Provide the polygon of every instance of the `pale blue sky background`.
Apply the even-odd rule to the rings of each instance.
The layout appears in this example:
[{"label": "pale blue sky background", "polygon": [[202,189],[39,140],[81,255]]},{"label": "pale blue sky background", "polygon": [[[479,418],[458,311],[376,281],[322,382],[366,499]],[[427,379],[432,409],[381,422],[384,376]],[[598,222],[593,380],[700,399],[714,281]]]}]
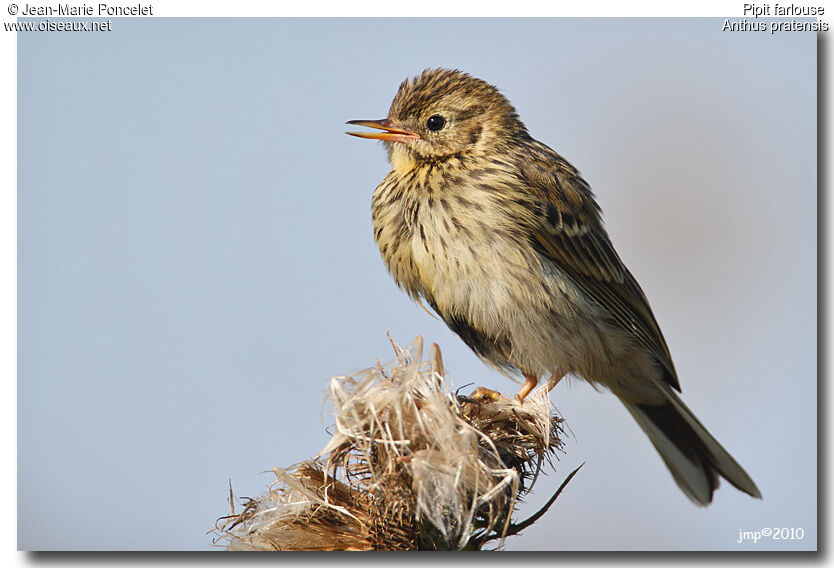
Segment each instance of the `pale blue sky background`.
[{"label": "pale blue sky background", "polygon": [[[573,432],[556,472],[541,480],[521,512],[532,514],[576,465],[588,462],[545,518],[507,544],[510,550],[814,549],[816,541],[816,35],[808,33],[723,33],[718,19],[308,20],[116,19],[110,33],[18,33],[19,223],[19,546],[23,549],[209,549],[212,522],[225,513],[228,478],[239,496],[257,496],[273,478],[264,471],[312,457],[328,440],[320,408],[329,377],[362,369],[392,354],[385,331],[405,345],[418,333],[441,344],[451,380],[514,392],[517,386],[483,366],[452,333],[413,304],[391,283],[372,240],[370,194],[388,170],[381,146],[343,135],[345,119],[383,117],[400,81],[430,66],[458,67],[495,84],[511,99],[534,136],[555,148],[577,166],[595,189],[614,243],[647,293],[673,353],[687,403],[757,481],[765,500],[753,500],[724,485],[708,509],[695,508],[679,491],[650,444],[617,401],[584,385],[560,385],[551,397]],[[805,540],[736,544],[739,532],[769,527],[802,527]]]}]

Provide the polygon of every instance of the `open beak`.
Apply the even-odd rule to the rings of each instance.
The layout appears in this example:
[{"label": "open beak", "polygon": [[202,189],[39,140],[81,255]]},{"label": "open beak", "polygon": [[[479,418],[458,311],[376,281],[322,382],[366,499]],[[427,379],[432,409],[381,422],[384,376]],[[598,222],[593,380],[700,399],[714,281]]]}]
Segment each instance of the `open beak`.
[{"label": "open beak", "polygon": [[349,121],[345,124],[363,126],[385,131],[383,132],[346,132],[346,134],[362,138],[382,140],[388,142],[404,142],[420,139],[420,135],[415,133],[393,127],[392,123],[387,119],[379,120],[355,120]]}]

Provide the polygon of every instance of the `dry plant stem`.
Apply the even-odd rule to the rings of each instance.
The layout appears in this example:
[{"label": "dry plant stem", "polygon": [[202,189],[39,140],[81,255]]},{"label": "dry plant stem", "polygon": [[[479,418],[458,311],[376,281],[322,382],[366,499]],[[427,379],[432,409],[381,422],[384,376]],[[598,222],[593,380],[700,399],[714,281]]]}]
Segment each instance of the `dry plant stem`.
[{"label": "dry plant stem", "polygon": [[[584,462],[568,475],[553,495],[542,508],[533,515],[521,523],[511,525],[507,528],[506,533],[503,537],[504,538],[518,534],[536,522],[546,513],[568,484],[584,465]],[[493,540],[497,537],[489,537],[480,543],[481,545],[490,540]]]}]

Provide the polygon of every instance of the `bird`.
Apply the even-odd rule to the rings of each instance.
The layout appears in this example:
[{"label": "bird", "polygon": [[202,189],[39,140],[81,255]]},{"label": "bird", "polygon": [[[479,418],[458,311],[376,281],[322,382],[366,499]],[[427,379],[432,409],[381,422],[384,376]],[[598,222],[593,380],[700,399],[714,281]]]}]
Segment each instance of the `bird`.
[{"label": "bird", "polygon": [[375,240],[385,264],[397,285],[422,306],[424,301],[486,364],[511,377],[525,378],[516,397],[521,404],[543,377],[551,389],[566,375],[582,378],[596,388],[613,393],[645,432],[684,494],[697,505],[709,505],[722,478],[751,497],[762,498],[752,478],[706,429],[680,398],[680,383],[666,342],[642,288],[618,255],[603,224],[601,210],[590,187],[578,170],[557,152],[532,137],[512,104],[494,85],[459,70],[434,67],[401,82],[385,118],[377,120],[351,120],[346,123],[373,129],[347,134],[384,143],[391,169],[373,193],[371,210]]}]

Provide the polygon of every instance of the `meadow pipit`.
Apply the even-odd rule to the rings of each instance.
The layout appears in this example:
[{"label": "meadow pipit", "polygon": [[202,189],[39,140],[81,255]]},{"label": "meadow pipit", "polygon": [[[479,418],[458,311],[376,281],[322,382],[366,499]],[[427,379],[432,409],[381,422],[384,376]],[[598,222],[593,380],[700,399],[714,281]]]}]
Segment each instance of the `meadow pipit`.
[{"label": "meadow pipit", "polygon": [[762,496],[751,478],[703,426],[679,398],[680,387],[669,350],[642,289],[617,254],[602,223],[600,209],[588,184],[574,167],[552,149],[532,138],[509,101],[488,83],[456,70],[434,69],[401,83],[385,119],[349,121],[381,131],[348,134],[384,141],[392,169],[373,193],[372,213],[375,235],[383,259],[398,285],[417,301],[425,300],[482,360],[507,374],[519,374],[527,379],[517,395],[522,401],[542,376],[549,376],[551,386],[570,373],[614,393],[645,431],[686,496],[701,505],[710,504],[720,476],[754,498]]}]

